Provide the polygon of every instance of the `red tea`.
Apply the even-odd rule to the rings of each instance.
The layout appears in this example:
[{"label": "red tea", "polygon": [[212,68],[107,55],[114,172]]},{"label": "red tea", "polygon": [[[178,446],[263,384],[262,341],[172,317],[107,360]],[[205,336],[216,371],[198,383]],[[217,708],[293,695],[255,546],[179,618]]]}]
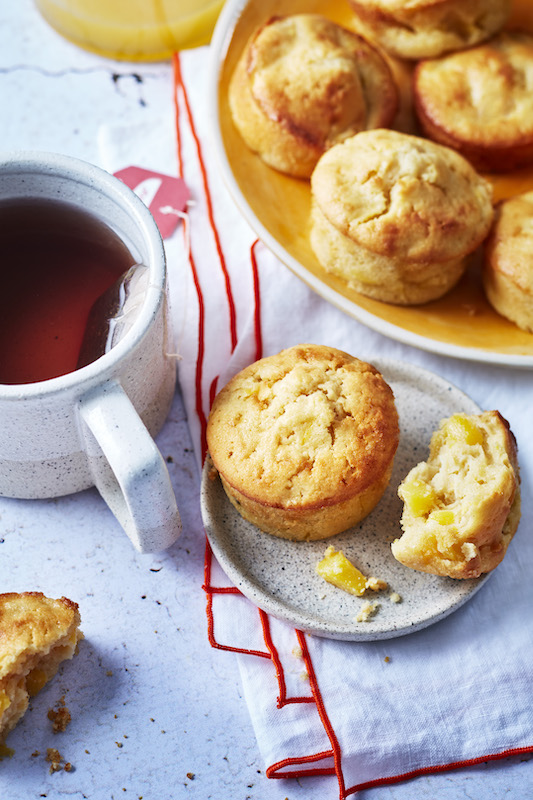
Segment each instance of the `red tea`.
[{"label": "red tea", "polygon": [[0,384],[24,384],[48,379],[74,371],[77,365],[90,311],[95,303],[136,261],[122,239],[102,221],[85,211],[63,202],[29,198],[0,202],[0,252],[2,261],[0,271]]}]

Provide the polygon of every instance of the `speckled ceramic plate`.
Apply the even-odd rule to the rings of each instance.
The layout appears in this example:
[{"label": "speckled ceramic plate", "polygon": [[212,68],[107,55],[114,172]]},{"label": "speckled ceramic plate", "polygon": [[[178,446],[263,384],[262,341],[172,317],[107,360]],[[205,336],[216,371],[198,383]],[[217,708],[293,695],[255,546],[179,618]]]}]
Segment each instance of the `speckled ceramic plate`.
[{"label": "speckled ceramic plate", "polygon": [[[391,555],[390,542],[401,534],[399,523],[402,505],[397,495],[397,487],[410,468],[427,457],[430,437],[440,420],[456,412],[479,413],[480,409],[470,398],[437,375],[412,365],[384,360],[373,360],[393,389],[400,419],[400,440],[390,484],[380,503],[368,517],[349,531],[319,542],[291,542],[262,532],[239,515],[226,497],[220,481],[209,476],[211,465],[208,459],[204,469],[201,494],[202,516],[208,538],[218,562],[235,585],[260,608],[302,630],[326,637],[347,640],[370,640],[396,637],[428,626],[447,616],[471,598],[487,580],[488,575],[476,580],[454,580],[413,571],[399,564]],[[365,622],[357,622],[356,617],[365,600],[333,587],[316,574],[315,567],[329,544],[342,551],[363,573],[387,580],[390,589],[369,596],[380,604],[376,614]],[[401,603],[394,603],[390,597],[394,591],[402,597]]]},{"label": "speckled ceramic plate", "polygon": [[[212,58],[208,104],[214,145],[223,178],[240,212],[262,240],[289,269],[321,296],[372,329],[401,342],[439,354],[477,361],[527,368],[533,368],[533,335],[522,330],[495,312],[485,298],[481,283],[479,259],[474,261],[457,286],[444,297],[421,306],[395,306],[365,297],[349,287],[340,279],[324,271],[309,245],[310,188],[308,181],[291,178],[270,168],[245,146],[232,121],[228,103],[228,85],[236,63],[250,34],[271,16],[305,12],[320,13],[347,27],[353,27],[354,18],[347,0],[227,0],[218,22],[211,46]],[[533,167],[513,173],[492,177],[495,201],[533,188]],[[411,108],[409,67],[405,61],[392,63],[401,90],[402,105],[394,127],[411,133],[415,130]],[[530,0],[512,0],[511,25],[533,31],[533,5]]]}]

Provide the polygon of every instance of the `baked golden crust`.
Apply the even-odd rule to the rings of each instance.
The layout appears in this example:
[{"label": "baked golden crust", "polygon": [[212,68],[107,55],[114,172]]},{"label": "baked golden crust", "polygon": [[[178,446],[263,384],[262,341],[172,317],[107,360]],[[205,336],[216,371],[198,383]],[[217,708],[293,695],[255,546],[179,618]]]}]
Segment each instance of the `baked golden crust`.
[{"label": "baked golden crust", "polygon": [[362,293],[387,302],[408,304],[425,302],[440,296],[450,289],[460,277],[466,265],[466,259],[487,236],[493,217],[491,185],[478,174],[466,160],[450,149],[423,139],[394,131],[381,129],[361,133],[332,148],[321,157],[311,178],[312,210],[311,246],[324,269],[344,279]]},{"label": "baked golden crust", "polygon": [[401,521],[403,535],[392,543],[392,554],[402,564],[416,570],[458,579],[475,578],[495,568],[501,561],[518,526],[520,515],[520,483],[516,441],[507,422],[498,411],[488,411],[478,415],[457,414],[443,421],[431,438],[429,458],[412,469],[400,485],[397,493],[405,503]]},{"label": "baked golden crust", "polygon": [[272,167],[296,177],[308,177],[321,154],[333,144],[359,131],[374,127],[385,127],[391,124],[398,108],[398,92],[389,66],[377,50],[358,35],[319,15],[300,14],[282,18],[272,18],[251,37],[231,79],[229,90],[229,105],[234,122],[247,145]]},{"label": "baked golden crust", "polygon": [[0,598],[0,742],[2,742],[26,710],[30,696],[37,693],[44,684],[53,677],[62,661],[73,656],[78,642],[83,636],[79,629],[80,617],[77,604],[63,597],[57,600],[49,598],[39,592],[1,593]]},{"label": "baked golden crust", "polygon": [[304,343],[254,363],[235,376],[216,397],[208,422],[207,439],[209,452],[229,497],[241,514],[262,529],[280,537],[305,540],[325,538],[353,526],[375,506],[389,482],[399,436],[398,421],[392,390],[375,368],[337,349]]},{"label": "baked golden crust", "polygon": [[451,147],[463,154],[479,170],[496,172],[509,171],[533,161],[533,37],[524,33],[508,32],[499,35],[486,44],[437,59],[422,61],[417,65],[414,75],[414,95],[416,112],[425,134],[434,140]]},{"label": "baked golden crust", "polygon": [[510,0],[349,0],[355,13],[357,29],[371,40],[377,42],[390,53],[401,58],[414,59],[437,57],[445,53],[470,47],[486,40],[503,27],[509,14]]},{"label": "baked golden crust", "polygon": [[340,277],[352,288],[364,295],[385,302],[401,305],[412,305],[424,303],[441,296],[451,289],[461,277],[465,269],[465,259],[461,257],[444,262],[410,262],[406,260],[401,261],[374,253],[341,233],[324,215],[317,203],[313,200],[311,214],[311,243],[316,256],[323,267],[327,271]]},{"label": "baked golden crust", "polygon": [[533,333],[533,191],[505,200],[497,207],[495,222],[485,248],[483,271],[483,284],[488,300],[498,312],[521,328]]}]

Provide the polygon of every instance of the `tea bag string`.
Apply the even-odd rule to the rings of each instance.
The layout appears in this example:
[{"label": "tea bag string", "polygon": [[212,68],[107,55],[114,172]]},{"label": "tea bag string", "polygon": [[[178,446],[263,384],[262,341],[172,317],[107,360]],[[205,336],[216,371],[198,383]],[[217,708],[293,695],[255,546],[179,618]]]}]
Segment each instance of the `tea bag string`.
[{"label": "tea bag string", "polygon": [[[196,201],[188,199],[186,203],[186,207],[187,211],[182,211],[171,206],[165,206],[160,209],[160,212],[166,214],[174,214],[182,220],[183,226],[183,233],[185,252],[185,258],[187,262],[190,260],[191,253],[190,218],[188,213],[188,209],[196,205]],[[183,316],[179,332],[176,335],[176,352],[169,352],[165,353],[166,357],[178,360],[182,360],[181,347],[185,334],[186,321],[185,316]],[[185,291],[188,291],[188,281],[184,282]]]}]

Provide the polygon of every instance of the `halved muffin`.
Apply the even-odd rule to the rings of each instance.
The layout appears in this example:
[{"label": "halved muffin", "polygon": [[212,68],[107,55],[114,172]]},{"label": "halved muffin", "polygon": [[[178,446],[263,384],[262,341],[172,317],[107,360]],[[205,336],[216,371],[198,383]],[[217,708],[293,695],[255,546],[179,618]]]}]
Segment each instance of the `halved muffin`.
[{"label": "halved muffin", "polygon": [[247,44],[230,82],[229,103],[234,123],[249,148],[258,154],[271,167],[296,177],[308,177],[321,154],[332,145],[362,130],[391,125],[398,106],[398,91],[389,66],[380,53],[360,36],[319,15],[313,14],[299,14],[294,16],[272,18],[255,32]]},{"label": "halved muffin", "polygon": [[433,140],[449,146],[461,153],[479,170],[493,172],[505,172],[533,162],[533,36],[519,32],[504,32],[483,45],[436,59],[422,61],[417,65],[414,75],[415,110],[425,134]]},{"label": "halved muffin", "polygon": [[391,388],[373,366],[335,348],[304,343],[255,362],[232,378],[216,397],[208,420],[207,441],[209,452],[229,499],[242,516],[266,532],[291,540],[314,540],[328,537],[354,526],[374,508],[388,485],[399,438],[398,417]]},{"label": "halved muffin", "polygon": [[80,617],[77,604],[66,598],[52,599],[39,592],[1,593],[0,598],[0,744],[14,727],[27,709],[29,697],[35,695],[56,673],[61,662],[74,656],[78,641],[84,636],[79,629]]},{"label": "halved muffin", "polygon": [[404,504],[401,524],[404,534],[391,544],[393,556],[405,566],[424,572],[461,579],[474,578],[492,570],[502,561],[520,520],[520,483],[516,441],[507,422],[498,411],[488,411],[478,415],[456,414],[444,420],[431,438],[429,458],[413,468],[399,486],[398,493]]}]

